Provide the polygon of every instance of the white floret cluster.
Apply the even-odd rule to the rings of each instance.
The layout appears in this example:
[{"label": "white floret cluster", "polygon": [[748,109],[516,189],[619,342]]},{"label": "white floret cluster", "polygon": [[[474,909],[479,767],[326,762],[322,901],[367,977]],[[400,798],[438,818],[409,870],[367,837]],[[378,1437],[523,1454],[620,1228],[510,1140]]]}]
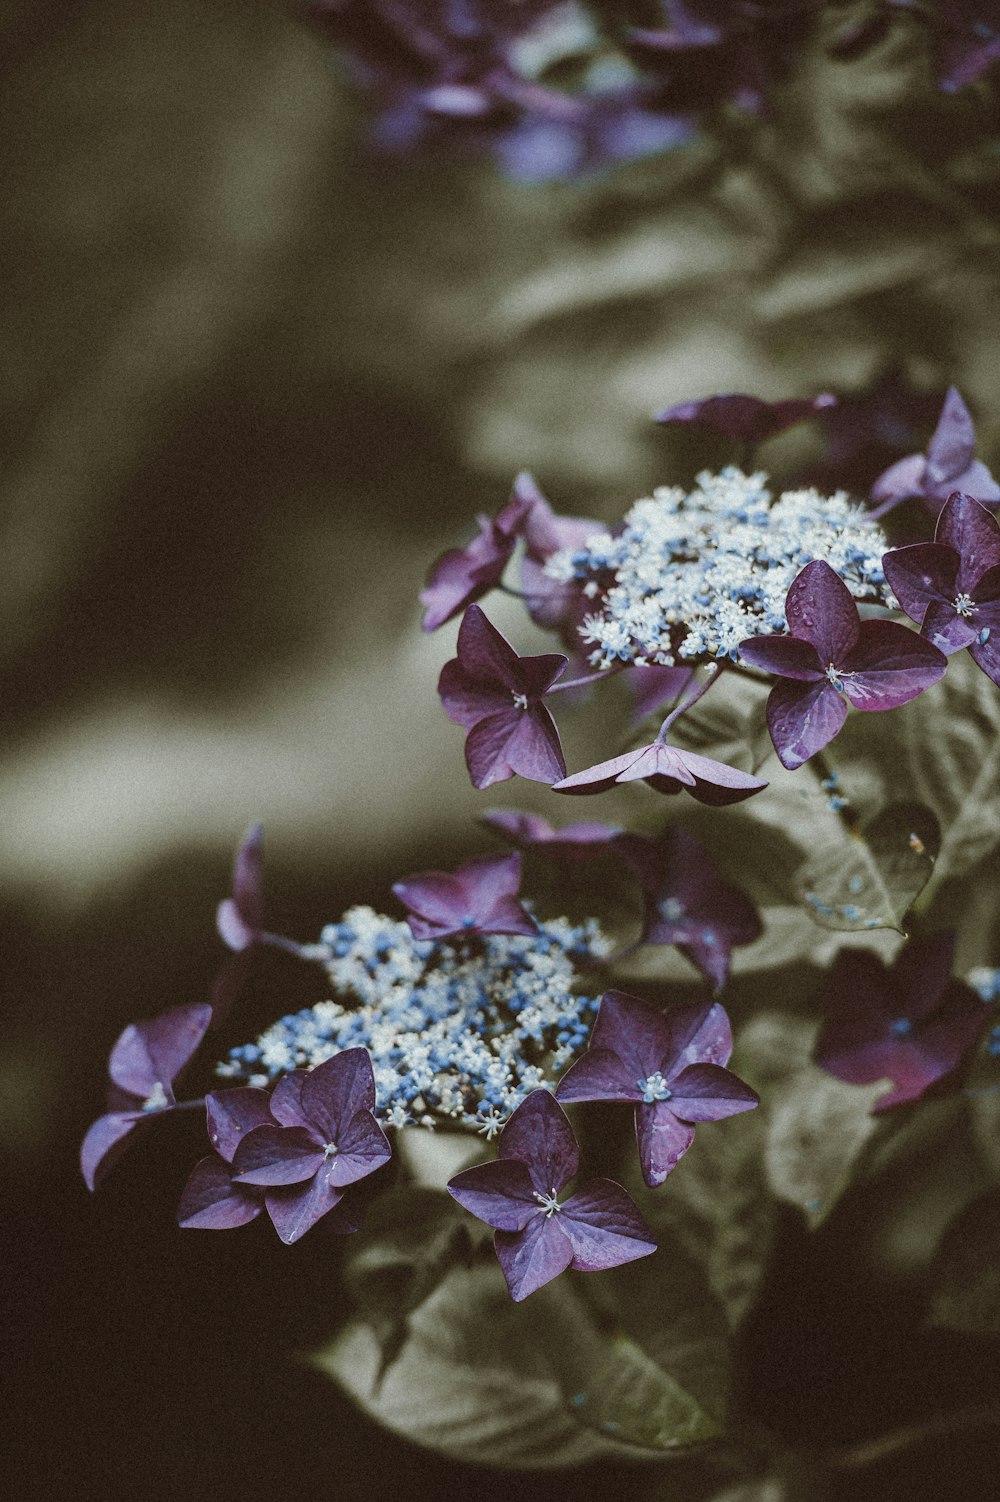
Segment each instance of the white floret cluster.
[{"label": "white floret cluster", "polygon": [[807,563],[821,558],[831,565],[857,600],[893,607],[895,602],[885,582],[881,559],[888,545],[880,528],[842,491],[826,497],[811,489],[783,492],[776,500],[766,487],[767,475],[727,467],[718,475],[702,472],[690,494],[678,487],[662,487],[630,508],[618,533],[591,536],[584,549],[558,551],[547,561],[546,572],[561,582],[579,581],[596,606],[581,628],[593,666],[604,670],[618,663],[666,665],[724,657],[737,661],[739,641],[751,636],[785,630],[784,599],[791,582]]}]

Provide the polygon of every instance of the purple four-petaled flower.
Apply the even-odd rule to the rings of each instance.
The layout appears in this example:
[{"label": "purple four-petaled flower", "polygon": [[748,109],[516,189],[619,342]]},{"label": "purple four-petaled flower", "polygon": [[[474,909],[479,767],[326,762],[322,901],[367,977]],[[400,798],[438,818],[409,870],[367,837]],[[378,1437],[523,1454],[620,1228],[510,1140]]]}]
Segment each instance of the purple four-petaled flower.
[{"label": "purple four-petaled flower", "polygon": [[921,626],[921,634],[947,656],[967,647],[972,657],[994,682],[1000,683],[1000,525],[995,516],[972,497],[960,493],[950,496],[939,514],[933,542],[914,544],[889,551],[883,558],[884,575],[907,614]]},{"label": "purple four-petaled flower", "polygon": [[297,1070],[281,1078],[270,1097],[269,1108],[273,1123],[266,1120],[246,1131],[233,1146],[231,1188],[263,1189],[267,1210],[281,1240],[290,1245],[339,1204],[347,1188],[375,1171],[392,1157],[390,1145],[374,1114],[376,1098],[371,1058],[365,1048],[350,1048],[307,1071]]},{"label": "purple four-petaled flower", "polygon": [[517,774],[533,780],[551,783],[566,773],[557,727],[541,699],[565,669],[567,658],[559,653],[520,657],[476,604],[467,608],[458,633],[458,655],[443,666],[437,688],[448,717],[469,730],[464,753],[473,786],[482,789]]},{"label": "purple four-petaled flower", "polygon": [[744,892],[720,876],[703,845],[690,832],[679,827],[669,827],[657,838],[631,833],[620,835],[615,848],[641,882],[644,904],[643,943],[676,945],[718,991],[729,976],[732,947],[753,942],[763,932],[756,910]]},{"label": "purple four-petaled flower", "polygon": [[688,401],[670,407],[656,414],[654,420],[661,425],[689,425],[707,429],[744,446],[752,447],[798,423],[836,405],[838,399],[830,394],[822,394],[812,398],[769,402],[751,395],[729,394]]},{"label": "purple four-petaled flower", "polygon": [[563,1076],[556,1090],[557,1099],[566,1102],[605,1100],[634,1102],[635,1126],[644,1180],[651,1187],[661,1185],[693,1142],[696,1123],[719,1119],[751,1109],[759,1103],[756,1093],[725,1066],[733,1047],[728,1016],[720,1004],[675,1007],[662,1012],[625,993],[609,990],[602,999],[587,1051]]},{"label": "purple four-petaled flower", "polygon": [[81,1146],[80,1167],[88,1188],[93,1190],[98,1179],[111,1167],[128,1144],[126,1140],[137,1125],[154,1115],[162,1114],[176,1107],[173,1084],[198,1047],[212,1018],[212,1007],[202,1004],[173,1009],[156,1018],[128,1025],[114,1045],[109,1060],[110,1087],[107,1112],[91,1125]]},{"label": "purple four-petaled flower", "polygon": [[426,587],[421,591],[420,599],[425,608],[423,630],[429,632],[435,630],[499,583],[533,502],[530,496],[521,494],[515,481],[515,488],[508,502],[493,519],[480,515],[477,519],[479,531],[474,539],[463,548],[447,550],[432,566]]},{"label": "purple four-petaled flower", "polygon": [[882,503],[879,509],[881,513],[907,498],[922,498],[935,513],[952,492],[964,491],[982,502],[994,504],[1000,500],[1000,488],[985,465],[974,459],[975,433],[971,416],[957,390],[949,387],[938,423],[926,453],[911,454],[890,466],[873,484],[871,498]]},{"label": "purple four-petaled flower", "polygon": [[553,784],[553,790],[561,793],[587,795],[606,791],[616,784],[642,780],[659,793],[674,794],[684,790],[701,803],[717,806],[741,801],[767,787],[767,782],[710,758],[672,746],[661,740],[656,741],[593,766]]},{"label": "purple four-petaled flower", "polygon": [[481,857],[467,862],[451,873],[433,871],[417,874],[394,884],[393,891],[408,910],[407,921],[415,938],[419,940],[435,940],[454,935],[479,935],[489,933],[535,935],[538,926],[517,898],[521,877],[521,857],[514,853],[509,855]]},{"label": "purple four-petaled flower", "polygon": [[515,480],[515,493],[530,504],[523,526],[525,553],[521,566],[521,584],[528,613],[537,624],[547,629],[558,630],[565,645],[572,655],[585,661],[578,629],[587,614],[593,611],[593,602],[585,595],[579,582],[561,582],[545,573],[545,562],[556,552],[565,549],[583,549],[590,536],[605,531],[600,522],[592,519],[557,514],[530,474],[522,471]]},{"label": "purple four-petaled flower", "polygon": [[872,1109],[878,1114],[921,1097],[931,1086],[954,1071],[982,1033],[989,1019],[987,1009],[973,989],[951,976],[954,934],[941,933],[908,942],[888,968],[872,951],[844,950],[836,956],[817,999],[827,1014],[814,1051],[817,1064],[827,1072],[849,1083],[867,1085],[886,1078],[892,1085]]},{"label": "purple four-petaled flower", "polygon": [[860,619],[855,601],[844,583],[824,560],[806,564],[787,591],[785,611],[789,634],[755,636],[740,643],[741,660],[780,678],[767,699],[767,723],[778,757],[787,768],[794,770],[831,741],[843,725],[850,704],[863,711],[889,710],[905,703],[939,680],[947,667],[945,656],[932,644],[897,622]]},{"label": "purple four-petaled flower", "polygon": [[498,1138],[498,1159],[461,1172],[448,1182],[448,1190],[462,1206],[495,1229],[495,1248],[513,1300],[521,1301],[570,1266],[582,1271],[604,1270],[645,1256],[657,1250],[653,1237],[633,1200],[621,1186],[609,1179],[593,1178],[562,1202],[558,1197],[579,1167],[578,1146],[566,1115],[548,1090],[534,1090],[513,1113]]}]

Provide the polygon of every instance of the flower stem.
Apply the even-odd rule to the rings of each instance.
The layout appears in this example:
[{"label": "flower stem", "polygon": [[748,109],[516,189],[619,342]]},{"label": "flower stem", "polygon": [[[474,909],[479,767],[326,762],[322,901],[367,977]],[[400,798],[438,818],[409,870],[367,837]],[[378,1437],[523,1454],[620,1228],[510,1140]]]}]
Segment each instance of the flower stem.
[{"label": "flower stem", "polygon": [[547,698],[556,693],[587,686],[622,671],[627,665],[623,663],[617,663],[596,673],[558,683],[546,691],[545,697]]},{"label": "flower stem", "polygon": [[657,742],[663,742],[670,726],[682,714],[694,706],[714,684],[724,670],[725,664],[721,662],[715,662],[710,665],[708,673],[703,681],[692,688],[690,684],[683,692],[678,702],[663,721],[657,737]]}]

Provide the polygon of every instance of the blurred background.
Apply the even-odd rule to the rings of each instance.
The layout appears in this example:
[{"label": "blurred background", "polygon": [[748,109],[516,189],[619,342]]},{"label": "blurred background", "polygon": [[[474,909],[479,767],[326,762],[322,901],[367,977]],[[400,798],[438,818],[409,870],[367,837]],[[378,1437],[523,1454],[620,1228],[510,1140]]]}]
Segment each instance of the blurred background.
[{"label": "blurred background", "polygon": [[[14,1447],[11,1495],[121,1498],[452,1495],[585,1497],[649,1484],[602,1471],[518,1481],[453,1465],[378,1433],[319,1378],[286,1357],[343,1316],[320,1254],[249,1233],[219,1239],[176,1232],[173,1207],[201,1135],[186,1122],[155,1153],[135,1152],[94,1200],[77,1177],[77,1143],[103,1103],[106,1052],[126,1021],[207,997],[223,953],[212,924],[240,834],[257,818],[266,825],[269,926],[307,940],[353,901],[385,906],[393,878],[485,847],[456,729],[440,713],[433,687],[455,635],[421,636],[417,594],[432,558],[469,535],[473,513],[498,509],[517,470],[530,467],[561,510],[614,518],[653,483],[687,478],[713,455],[694,438],[669,443],[648,419],[657,406],[717,391],[877,398],[878,452],[842,450],[832,480],[863,488],[888,461],[925,442],[947,384],[957,384],[977,418],[980,457],[996,460],[1000,437],[998,115],[990,78],[948,95],[935,87],[914,19],[900,11],[856,50],[833,49],[821,24],[753,132],[707,131],[676,150],[575,182],[518,185],[485,162],[373,156],[364,112],[320,36],[276,0],[1,0],[0,203],[5,272],[0,289],[0,988],[0,1085],[7,1207],[2,1281]],[[884,1310],[859,1371],[856,1325],[824,1329],[818,1310],[845,1302],[830,1248],[817,1252],[791,1237],[800,1292],[775,1315],[758,1358],[774,1424],[801,1439],[853,1431],[871,1389],[893,1378],[899,1415],[930,1382],[960,1385],[970,1351],[926,1350]],[[306,982],[277,957],[253,987],[239,1036],[294,1005]],[[935,1466],[922,1451],[902,1496],[955,1496],[953,1456]],[[775,471],[791,476],[820,454],[819,435],[803,430],[773,444]],[[679,1498],[704,1494],[696,1466],[674,1481]],[[486,801],[525,804],[523,787]],[[795,1355],[796,1381],[773,1375]]]}]

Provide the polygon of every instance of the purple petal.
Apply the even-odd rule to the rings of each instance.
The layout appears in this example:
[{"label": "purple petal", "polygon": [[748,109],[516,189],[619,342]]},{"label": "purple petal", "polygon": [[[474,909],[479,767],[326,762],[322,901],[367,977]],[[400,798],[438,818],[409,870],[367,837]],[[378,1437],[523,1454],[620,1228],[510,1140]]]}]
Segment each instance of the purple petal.
[{"label": "purple petal", "polygon": [[858,641],[860,623],[856,603],[843,581],[825,560],[817,560],[806,565],[793,581],[786,595],[785,613],[788,626],[792,634],[813,644],[818,654],[821,668],[834,664],[838,666]]},{"label": "purple petal", "polygon": [[864,711],[888,710],[904,704],[938,681],[947,669],[947,658],[930,642],[898,623],[880,620],[867,620],[862,623],[858,644],[843,661],[846,677],[842,680],[844,693],[855,708]]},{"label": "purple petal", "polygon": [[512,843],[527,849],[539,848],[545,853],[568,862],[580,862],[603,854],[621,833],[620,827],[597,822],[579,821],[557,828],[540,816],[519,810],[493,809],[481,816],[481,822],[496,830]]},{"label": "purple petal", "polygon": [[88,1130],[81,1145],[80,1156],[81,1172],[88,1189],[92,1191],[123,1153],[127,1145],[126,1139],[136,1125],[145,1119],[148,1113],[138,1112],[113,1112],[98,1118]]},{"label": "purple petal", "polygon": [[[619,781],[634,780],[629,774],[632,768],[646,756],[652,747],[645,746],[598,764],[572,775],[553,785],[553,791],[574,794],[595,794],[608,789]],[[655,760],[649,762],[651,769],[655,767]]]},{"label": "purple petal", "polygon": [[731,1071],[718,1065],[705,1063],[695,1063],[687,1066],[671,1080],[672,1094],[669,1107],[678,1117],[687,1122],[717,1120],[752,1109],[759,1104],[759,1095]]},{"label": "purple petal", "polygon": [[527,554],[521,563],[521,590],[525,597],[525,606],[532,621],[545,629],[556,630],[568,626],[581,611],[582,606],[586,606],[586,613],[592,613],[594,607],[582,592],[582,584],[575,582],[562,582],[550,577],[545,571],[544,564]]},{"label": "purple petal", "polygon": [[340,1135],[358,1112],[374,1110],[376,1099],[374,1077],[370,1055],[363,1046],[342,1050],[308,1072],[301,1086],[300,1104],[303,1115],[322,1143],[340,1145]]},{"label": "purple petal", "polygon": [[263,1125],[248,1133],[239,1144],[233,1160],[233,1178],[242,1183],[266,1186],[296,1184],[312,1178],[326,1161],[323,1148],[305,1129],[297,1127],[280,1127]]},{"label": "purple petal", "polygon": [[925,454],[909,455],[889,466],[872,485],[871,498],[876,501],[887,502],[893,501],[898,502],[911,497],[924,495],[927,481],[927,460]]},{"label": "purple petal", "polygon": [[972,460],[975,446],[975,433],[971,416],[956,388],[952,386],[948,389],[938,424],[928,446],[927,455],[927,477],[930,485],[939,485],[951,480],[967,468]]},{"label": "purple petal", "polygon": [[270,1098],[270,1108],[272,1116],[283,1126],[294,1127],[308,1127],[308,1122],[302,1109],[301,1098],[303,1084],[308,1072],[305,1068],[298,1068],[281,1077],[275,1086]]},{"label": "purple petal", "polygon": [[252,1087],[240,1087],[206,1095],[206,1113],[209,1140],[215,1150],[226,1163],[231,1164],[236,1150],[244,1136],[256,1127],[274,1124],[270,1104],[270,1097],[265,1090]]},{"label": "purple petal", "polygon": [[935,543],[952,549],[960,556],[961,564],[954,588],[960,591],[969,591],[987,570],[1000,564],[1000,527],[994,515],[970,495],[959,492],[949,496],[939,514],[935,532]]},{"label": "purple petal", "polygon": [[[303,1187],[277,1188],[269,1189],[265,1197],[266,1208],[279,1238],[286,1244],[294,1244],[321,1218],[337,1207],[342,1197],[342,1192],[333,1186],[323,1174],[318,1175]],[[337,1229],[355,1229],[352,1221],[348,1225]]]},{"label": "purple petal", "polygon": [[196,1050],[204,1035],[212,1016],[211,1006],[200,1004],[173,1009],[156,1018],[130,1025],[122,1033],[113,1048],[109,1063],[109,1073],[114,1083],[132,1095],[145,1099],[156,1091],[158,1086],[167,1091]]},{"label": "purple petal", "polygon": [[182,1194],[177,1216],[181,1228],[215,1229],[233,1229],[252,1220],[263,1210],[263,1198],[258,1192],[233,1184],[230,1168],[215,1154],[203,1158],[193,1169]]},{"label": "purple petal", "polygon": [[511,1232],[523,1230],[540,1210],[531,1176],[525,1163],[514,1159],[497,1159],[460,1172],[447,1183],[448,1191],[465,1209],[495,1229]]},{"label": "purple petal", "polygon": [[263,829],[261,823],[255,823],[248,831],[240,845],[234,861],[232,898],[238,915],[248,931],[254,934],[259,933],[263,927]]},{"label": "purple petal", "polygon": [[432,566],[426,586],[420,593],[420,601],[426,608],[422,629],[432,631],[457,614],[463,607],[479,598],[498,583],[511,556],[519,527],[530,509],[530,501],[515,495],[494,519],[478,517],[479,533],[466,547],[447,551]]},{"label": "purple petal", "polygon": [[368,1109],[359,1110],[340,1135],[336,1144],[338,1151],[326,1164],[326,1170],[331,1184],[337,1188],[343,1188],[370,1175],[391,1158],[392,1150],[384,1131]]},{"label": "purple petal", "polygon": [[889,970],[895,993],[904,1001],[906,1015],[915,1020],[921,1019],[934,1010],[950,981],[956,938],[954,931],[943,931],[923,938],[913,938],[901,948]]},{"label": "purple petal", "polygon": [[665,1013],[626,993],[610,989],[602,997],[590,1039],[590,1050],[610,1052],[620,1060],[628,1078],[638,1087],[638,1082],[659,1070],[665,1055],[670,1053],[674,1044],[674,1033]]},{"label": "purple petal", "polygon": [[555,552],[567,548],[571,549],[582,548],[590,537],[606,530],[600,522],[590,518],[560,515],[556,513],[529,473],[523,472],[515,479],[515,493],[530,501],[531,508],[526,518],[523,533],[529,555],[542,563]]},{"label": "purple petal", "polygon": [[481,720],[469,730],[465,747],[466,761],[473,787],[483,789],[516,775],[549,784],[563,777],[566,769],[557,728],[547,708],[536,704],[527,709],[509,705]]},{"label": "purple petal", "polygon": [[980,640],[981,633],[969,648],[969,654],[984,673],[1000,687],[1000,620],[990,626],[985,640]]},{"label": "purple petal", "polygon": [[470,729],[481,720],[506,708],[512,703],[512,691],[505,685],[473,679],[458,659],[452,659],[444,665],[439,676],[437,688],[445,712],[451,721]]},{"label": "purple petal", "polygon": [[457,659],[468,676],[484,685],[506,688],[512,692],[516,686],[516,666],[519,656],[506,638],[495,628],[478,605],[472,605],[464,612],[457,639]]},{"label": "purple petal", "polygon": [[642,1099],[640,1080],[646,1076],[629,1068],[618,1055],[609,1048],[592,1046],[571,1066],[558,1083],[556,1091],[557,1100],[568,1103],[582,1101],[611,1100],[636,1102]]},{"label": "purple petal", "polygon": [[794,770],[829,743],[842,727],[848,712],[847,700],[828,681],[812,684],[801,684],[782,679],[771,691],[767,702],[766,715],[769,732],[780,760],[787,769]]},{"label": "purple petal", "polygon": [[985,464],[977,460],[973,460],[966,469],[954,476],[930,488],[925,499],[928,509],[935,510],[934,501],[945,501],[952,492],[962,492],[985,504],[993,505],[1000,500],[1000,487]]},{"label": "purple petal", "polygon": [[531,1092],[513,1113],[502,1130],[498,1142],[499,1159],[514,1159],[524,1163],[528,1170],[535,1188],[544,1195],[558,1193],[577,1171],[579,1159],[576,1140],[567,1117],[551,1093],[543,1088]]},{"label": "purple petal", "polygon": [[609,1179],[595,1178],[564,1203],[558,1213],[562,1230],[573,1248],[573,1267],[581,1271],[599,1271],[635,1260],[657,1250],[653,1235],[630,1195],[619,1185]]},{"label": "purple petal", "polygon": [[[657,414],[654,420],[662,424],[691,424],[709,428],[738,443],[754,445],[827,408],[836,405],[836,397],[826,394],[812,398],[768,402],[750,395],[733,394],[716,396],[675,405]],[[646,33],[647,41],[657,33]]]},{"label": "purple petal", "polygon": [[647,1185],[652,1188],[662,1184],[693,1142],[695,1133],[694,1127],[677,1119],[665,1101],[652,1104],[636,1104],[635,1109],[635,1128],[643,1176]]},{"label": "purple petal", "polygon": [[686,667],[671,667],[653,665],[628,669],[625,675],[627,685],[634,698],[633,723],[637,723],[649,715],[675,700],[691,682],[693,669]]},{"label": "purple petal", "polygon": [[740,643],[739,650],[742,661],[750,666],[780,677],[811,682],[823,677],[825,669],[812,643],[790,635],[765,635],[747,639]]},{"label": "purple petal", "polygon": [[494,1241],[496,1252],[512,1298],[518,1303],[556,1277],[573,1261],[573,1246],[558,1224],[559,1215],[549,1217],[539,1213],[521,1232],[496,1231]]},{"label": "purple petal", "polygon": [[925,612],[921,628],[921,637],[929,642],[947,656],[970,646],[977,641],[980,631],[978,612],[975,618],[959,614],[952,603],[947,601],[931,601]]},{"label": "purple petal", "polygon": [[[694,777],[694,784],[686,788],[697,801],[712,806],[722,806],[742,801],[767,787],[766,781],[700,754],[675,748],[663,748],[675,751],[686,773]],[[658,778],[648,780],[653,787],[658,787]]]},{"label": "purple petal", "polygon": [[923,622],[926,611],[932,603],[951,603],[958,590],[957,580],[960,564],[958,553],[951,547],[936,543],[919,543],[888,551],[882,561],[886,579],[905,612],[919,625]]},{"label": "purple petal", "polygon": [[471,914],[464,890],[455,874],[432,871],[418,874],[394,883],[392,891],[406,908],[438,929],[462,928],[464,917]]}]

